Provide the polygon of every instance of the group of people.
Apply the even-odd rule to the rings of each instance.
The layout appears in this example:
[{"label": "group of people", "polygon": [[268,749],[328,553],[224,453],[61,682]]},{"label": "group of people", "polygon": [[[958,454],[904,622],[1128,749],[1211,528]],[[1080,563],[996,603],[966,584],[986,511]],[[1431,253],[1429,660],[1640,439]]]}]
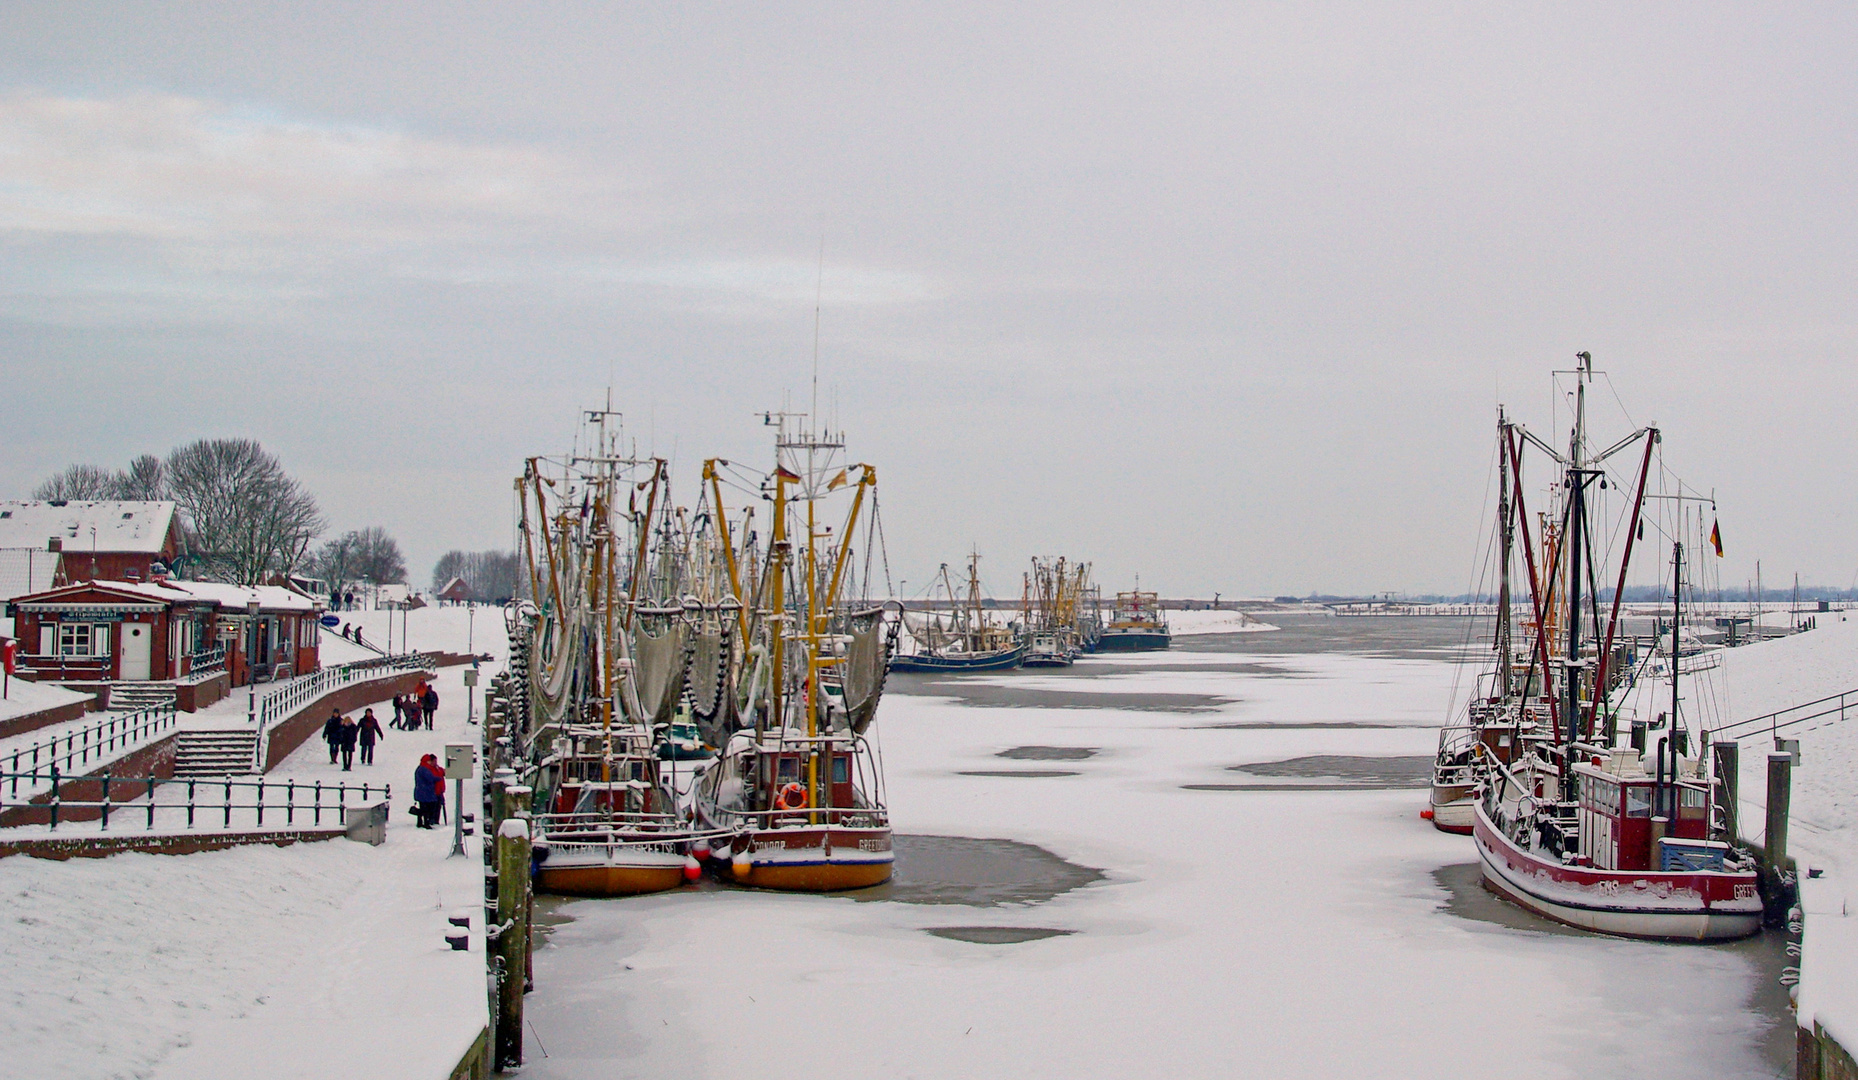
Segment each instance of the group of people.
[{"label": "group of people", "polygon": [[329,746],[331,766],[340,759],[343,771],[351,771],[357,748],[359,748],[363,765],[373,765],[375,744],[384,738],[384,730],[369,707],[359,720],[345,715],[338,709],[334,709],[324,725],[323,736]]},{"label": "group of people", "polygon": [[400,730],[419,730],[423,724],[424,730],[432,730],[434,717],[439,703],[438,693],[429,683],[421,681],[412,694],[396,696],[393,700],[395,715],[393,726]]},{"label": "group of people", "polygon": [[[323,737],[329,746],[331,766],[340,762],[343,771],[352,771],[357,748],[363,765],[373,765],[376,742],[384,741],[384,729],[370,706],[358,720],[335,709],[324,723]],[[411,810],[421,828],[434,828],[443,816],[445,771],[434,754],[427,753],[422,757],[414,775],[414,805]],[[393,699],[395,718],[390,726],[402,730],[431,730],[439,696],[429,682],[421,681],[412,694],[397,696]]]}]

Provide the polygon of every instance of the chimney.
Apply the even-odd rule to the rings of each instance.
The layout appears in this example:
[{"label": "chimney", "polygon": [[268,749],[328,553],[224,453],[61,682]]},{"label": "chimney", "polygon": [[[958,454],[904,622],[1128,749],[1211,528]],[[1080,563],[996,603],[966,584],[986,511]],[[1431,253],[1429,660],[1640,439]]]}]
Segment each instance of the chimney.
[{"label": "chimney", "polygon": [[49,537],[47,549],[50,552],[62,552],[62,537]]}]

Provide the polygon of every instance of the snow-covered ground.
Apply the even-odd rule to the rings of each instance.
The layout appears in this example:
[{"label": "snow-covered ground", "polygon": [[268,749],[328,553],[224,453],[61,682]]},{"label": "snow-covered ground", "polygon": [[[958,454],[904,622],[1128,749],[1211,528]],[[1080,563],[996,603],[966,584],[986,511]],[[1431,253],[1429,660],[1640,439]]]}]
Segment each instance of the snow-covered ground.
[{"label": "snow-covered ground", "polygon": [[93,694],[76,692],[58,686],[44,685],[16,678],[7,678],[6,698],[0,700],[0,721],[8,720],[29,714],[92,698]]},{"label": "snow-covered ground", "polygon": [[1196,610],[1166,611],[1166,620],[1173,635],[1182,636],[1268,631],[1278,628],[1256,617],[1233,611]]},{"label": "snow-covered ground", "polygon": [[[1772,1075],[1755,1047],[1770,1022],[1747,1005],[1762,975],[1745,951],[1646,944],[1503,926],[1453,914],[1437,871],[1475,861],[1468,838],[1440,834],[1418,818],[1424,790],[1187,790],[1242,779],[1226,766],[1310,755],[1429,756],[1452,689],[1451,664],[1345,655],[1180,652],[1103,664],[1107,678],[1026,676],[1024,687],[1082,692],[1095,680],[1118,693],[1209,694],[1226,702],[1209,711],[984,706],[892,692],[878,724],[898,832],[1029,841],[1110,877],[1042,904],[982,908],[709,890],[622,901],[575,901],[538,960],[527,1077],[708,1077],[754,1067],[825,1077],[1365,1076],[1708,1077]],[[974,944],[928,935],[929,928],[980,925],[1050,928],[1074,933],[1015,945]],[[1018,746],[1094,747],[1099,753],[1081,762],[1002,760],[997,753]],[[1076,775],[962,775],[1032,770]]]},{"label": "snow-covered ground", "polygon": [[[1822,720],[1779,732],[1800,742],[1801,764],[1794,769],[1788,847],[1803,869],[1818,869],[1823,875],[1801,881],[1807,918],[1800,998],[1802,1024],[1819,1019],[1848,1050],[1858,1048],[1858,717],[1848,721]],[[1726,651],[1720,681],[1726,701],[1722,712],[1734,720],[1751,718],[1858,688],[1858,612],[1819,613],[1817,630]],[[1743,831],[1758,839],[1764,833],[1767,759],[1774,746],[1769,732],[1757,732],[1741,741]]]},{"label": "snow-covered ground", "polygon": [[[0,926],[0,1044],[6,1076],[89,1078],[441,1077],[463,1054],[485,1023],[481,865],[473,837],[468,858],[449,858],[451,830],[417,831],[407,814],[413,769],[421,753],[442,753],[446,742],[475,741],[477,728],[467,727],[462,668],[448,668],[439,677],[440,708],[434,732],[388,732],[375,765],[346,773],[329,765],[325,746],[313,739],[271,775],[304,781],[389,780],[395,789],[387,844],[377,848],[340,839],[285,848],[255,847],[183,856],[122,855],[55,863],[24,857],[0,858],[0,894],[9,898]],[[500,613],[447,609],[409,614],[414,647],[463,651],[468,633],[478,650],[505,655]],[[455,953],[444,943],[448,915],[456,909],[472,913],[472,953]],[[466,783],[467,806],[476,800],[476,780]]]}]

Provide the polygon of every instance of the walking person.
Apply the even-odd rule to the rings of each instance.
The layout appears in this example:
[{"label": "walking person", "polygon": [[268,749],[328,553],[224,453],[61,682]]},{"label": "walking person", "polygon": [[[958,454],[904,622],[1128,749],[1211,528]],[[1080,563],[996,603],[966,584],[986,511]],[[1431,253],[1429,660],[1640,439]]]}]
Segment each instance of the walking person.
[{"label": "walking person", "polygon": [[431,829],[436,824],[442,804],[442,789],[445,775],[434,754],[425,754],[414,772],[414,797],[418,828]]},{"label": "walking person", "polygon": [[330,765],[336,765],[339,752],[343,719],[340,710],[332,710],[330,717],[326,720],[323,730],[323,737],[329,746],[330,754]]},{"label": "walking person", "polygon": [[384,738],[384,731],[371,709],[367,708],[358,726],[358,737],[362,764],[371,766],[374,762],[374,749],[377,740]]},{"label": "walking person", "polygon": [[359,726],[352,717],[344,717],[341,722],[339,733],[343,771],[351,771],[359,736]]},{"label": "walking person", "polygon": [[439,704],[439,697],[435,688],[428,686],[420,703],[424,717],[424,726],[426,730],[432,730],[434,716]]},{"label": "walking person", "polygon": [[396,730],[403,730],[404,716],[404,703],[402,695],[394,695],[392,699],[393,717],[391,724]]}]

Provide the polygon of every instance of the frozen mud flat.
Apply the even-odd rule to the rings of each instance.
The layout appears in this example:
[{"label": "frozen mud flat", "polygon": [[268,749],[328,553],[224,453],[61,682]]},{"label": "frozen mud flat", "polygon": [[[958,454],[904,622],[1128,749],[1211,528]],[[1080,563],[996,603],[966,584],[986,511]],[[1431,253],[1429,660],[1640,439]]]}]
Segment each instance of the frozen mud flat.
[{"label": "frozen mud flat", "polygon": [[[1439,641],[1404,649],[1376,624],[1358,653],[1341,637],[1323,649],[1270,651],[1296,639],[1279,633],[1234,635],[1223,658],[1218,639],[1199,638],[1163,672],[1121,662],[1104,691],[1220,697],[1214,720],[1260,727],[1185,727],[1179,714],[1145,708],[1054,706],[1035,691],[1024,706],[973,704],[930,686],[894,680],[878,726],[904,869],[914,840],[1017,842],[1105,878],[1040,899],[919,903],[898,896],[818,897],[713,889],[578,905],[537,956],[537,990],[527,1001],[535,1031],[527,1077],[710,1077],[763,1066],[827,1077],[1107,1077],[1121,1074],[1430,1077],[1458,1068],[1496,1077],[1771,1077],[1781,1065],[1762,1053],[1775,1025],[1766,960],[1745,950],[1655,945],[1556,933],[1543,924],[1509,925],[1452,911],[1456,891],[1437,872],[1475,860],[1468,838],[1440,833],[1418,818],[1424,792],[1339,777],[1268,776],[1272,791],[1194,791],[1184,785],[1231,782],[1233,763],[1286,763],[1305,758],[1412,759],[1430,755],[1454,682],[1448,620],[1410,620]],[[1085,747],[1098,752],[1072,761],[1000,756],[1017,747]],[[1066,694],[1090,695],[1098,682],[1083,663],[1062,679]],[[1041,778],[965,774],[1056,765],[1076,776]],[[1037,691],[1061,681],[1038,672],[988,678],[1010,695],[1017,676]],[[1479,1015],[1477,988],[1491,988],[1501,1023]],[[980,867],[985,848],[942,853]],[[1217,669],[1266,663],[1283,675]],[[902,868],[892,891],[912,887]]]}]

